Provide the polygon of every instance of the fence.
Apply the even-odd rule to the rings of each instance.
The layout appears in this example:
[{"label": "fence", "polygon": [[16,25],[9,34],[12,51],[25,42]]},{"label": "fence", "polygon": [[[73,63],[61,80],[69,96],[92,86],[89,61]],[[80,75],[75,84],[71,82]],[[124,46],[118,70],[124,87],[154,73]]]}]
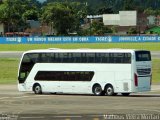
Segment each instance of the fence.
[{"label": "fence", "polygon": [[66,37],[64,36],[60,37],[56,36],[54,37],[0,37],[0,44],[48,44],[65,43],[122,43],[127,42],[125,43],[132,42],[160,42],[160,36],[70,36],[72,37],[66,36]]}]

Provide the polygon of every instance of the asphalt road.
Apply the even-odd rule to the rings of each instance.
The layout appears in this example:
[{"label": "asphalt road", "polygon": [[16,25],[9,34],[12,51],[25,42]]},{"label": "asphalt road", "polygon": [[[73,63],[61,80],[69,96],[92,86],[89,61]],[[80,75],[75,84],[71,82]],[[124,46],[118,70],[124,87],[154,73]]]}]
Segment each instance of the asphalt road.
[{"label": "asphalt road", "polygon": [[[20,58],[22,55],[23,51],[1,51],[0,54],[0,58]],[[152,51],[151,54],[153,59],[160,59],[160,51]]]},{"label": "asphalt road", "polygon": [[[48,94],[36,95],[32,93],[26,93],[18,92],[17,87],[17,85],[0,85],[0,120],[2,120],[2,117],[15,117],[20,118],[17,120],[74,120],[103,120],[107,119],[108,115],[115,115],[118,117],[126,118],[127,117],[132,117],[132,119],[132,120],[137,120],[139,118],[144,118],[145,116],[156,115],[154,116],[155,118],[157,114],[157,119],[153,119],[155,120],[159,120],[160,118],[160,85],[153,85],[152,87],[152,91],[150,92],[145,93],[131,94],[131,95],[127,97],[121,96],[115,96],[111,97],[107,96],[80,95],[54,94]],[[134,116],[136,118],[134,119],[133,118]],[[6,119],[9,120],[11,119]]]}]

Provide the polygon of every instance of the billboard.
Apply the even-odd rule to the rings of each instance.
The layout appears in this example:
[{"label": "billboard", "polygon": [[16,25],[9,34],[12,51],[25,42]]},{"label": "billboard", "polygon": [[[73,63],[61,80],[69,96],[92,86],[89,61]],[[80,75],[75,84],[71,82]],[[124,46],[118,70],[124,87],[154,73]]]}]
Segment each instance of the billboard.
[{"label": "billboard", "polygon": [[60,43],[58,44],[69,43],[123,43],[140,42],[160,42],[160,36],[65,36],[67,37],[63,36],[59,37],[60,36],[56,36],[52,37],[0,37],[0,44],[53,44]]}]

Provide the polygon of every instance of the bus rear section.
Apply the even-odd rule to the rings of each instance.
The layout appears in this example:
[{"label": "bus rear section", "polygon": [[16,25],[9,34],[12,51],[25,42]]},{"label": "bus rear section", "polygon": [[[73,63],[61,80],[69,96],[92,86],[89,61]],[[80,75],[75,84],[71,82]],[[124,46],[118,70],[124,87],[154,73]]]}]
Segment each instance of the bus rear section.
[{"label": "bus rear section", "polygon": [[135,51],[135,66],[133,78],[134,78],[134,84],[135,92],[142,92],[149,91],[151,90],[152,74],[152,68],[151,59],[151,55],[149,51]]}]

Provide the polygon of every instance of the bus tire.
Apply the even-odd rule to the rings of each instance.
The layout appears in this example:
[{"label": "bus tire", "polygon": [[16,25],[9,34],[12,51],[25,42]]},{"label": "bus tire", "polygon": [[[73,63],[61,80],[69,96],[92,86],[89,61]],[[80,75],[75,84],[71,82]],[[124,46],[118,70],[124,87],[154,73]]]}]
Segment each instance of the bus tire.
[{"label": "bus tire", "polygon": [[129,93],[120,93],[124,96],[129,96],[131,94]]},{"label": "bus tire", "polygon": [[112,85],[108,84],[110,85],[106,85],[105,90],[106,95],[109,96],[115,96],[117,94],[114,93],[114,89]]},{"label": "bus tire", "polygon": [[93,86],[92,90],[94,94],[94,95],[99,96],[101,96],[103,92],[101,86],[98,84],[97,84]]},{"label": "bus tire", "polygon": [[40,85],[41,84],[36,84],[33,86],[33,90],[35,94],[42,94],[42,89]]}]

